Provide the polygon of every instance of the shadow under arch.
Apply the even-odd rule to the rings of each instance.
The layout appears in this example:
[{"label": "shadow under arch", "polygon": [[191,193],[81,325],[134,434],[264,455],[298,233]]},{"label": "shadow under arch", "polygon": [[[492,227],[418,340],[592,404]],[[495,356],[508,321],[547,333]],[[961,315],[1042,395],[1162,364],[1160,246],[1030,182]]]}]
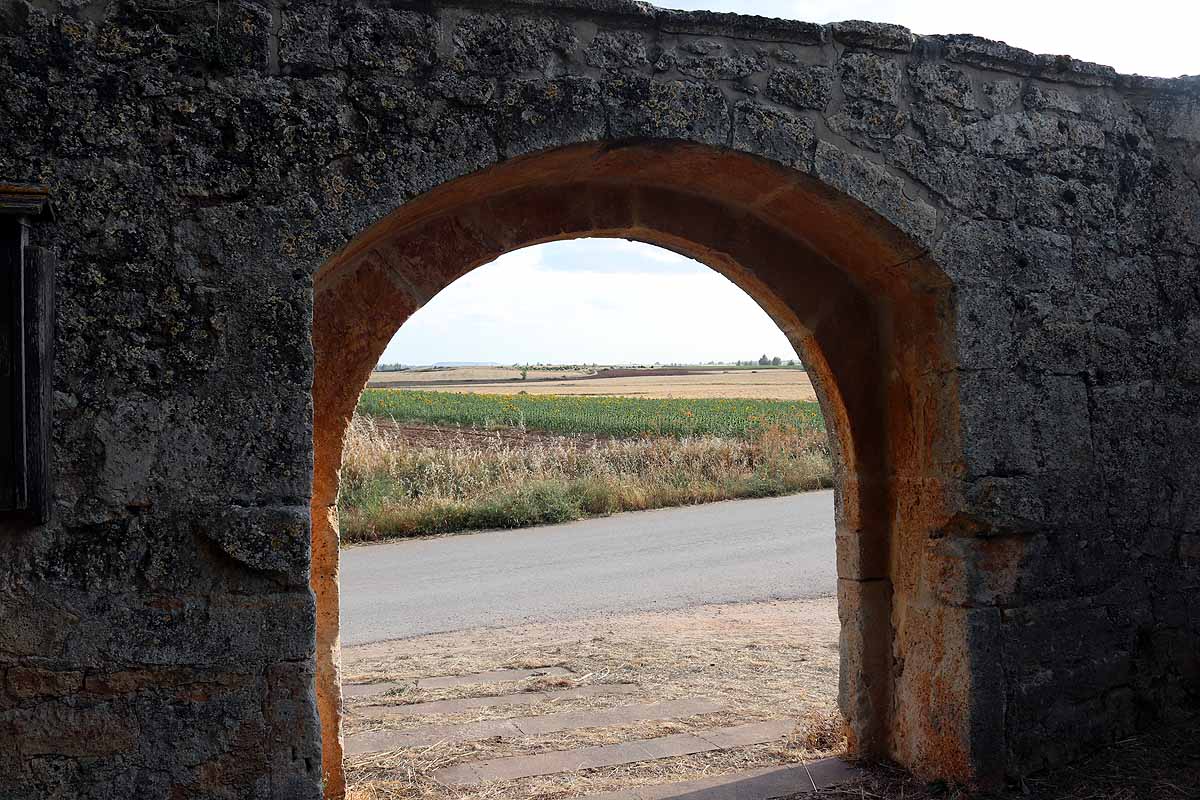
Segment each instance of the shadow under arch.
[{"label": "shadow under arch", "polygon": [[674,250],[720,271],[762,305],[802,355],[817,391],[834,450],[841,657],[840,703],[854,749],[865,754],[891,756],[912,767],[931,760],[942,777],[970,778],[968,698],[971,690],[965,643],[953,641],[922,576],[922,554],[929,532],[947,524],[961,459],[953,351],[954,315],[952,283],[911,238],[863,204],[803,173],[770,161],[721,148],[678,141],[638,141],[574,145],[524,156],[448,182],[410,201],[357,237],[319,270],[314,280],[314,444],[312,586],[317,598],[317,696],[322,728],[327,798],[342,795],[340,719],[337,491],[343,439],[359,395],[389,340],[409,315],[455,279],[511,250],[549,241],[586,237],[626,237]]}]

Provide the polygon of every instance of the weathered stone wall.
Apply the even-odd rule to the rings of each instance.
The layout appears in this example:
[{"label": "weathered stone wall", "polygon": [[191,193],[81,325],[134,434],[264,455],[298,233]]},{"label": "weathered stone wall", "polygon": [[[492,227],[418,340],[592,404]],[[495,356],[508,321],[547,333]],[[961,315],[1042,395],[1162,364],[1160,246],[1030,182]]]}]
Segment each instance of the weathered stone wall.
[{"label": "weathered stone wall", "polygon": [[[892,580],[911,602],[893,606],[894,715],[967,717],[973,764],[962,769],[938,760],[935,740],[889,745],[908,764],[958,775],[1024,774],[1161,720],[1195,712],[1200,701],[1200,296],[1200,81],[1120,77],[1109,69],[966,37],[915,37],[901,28],[855,23],[828,26],[659,10],[618,0],[515,2],[222,2],[144,4],[0,1],[0,179],[50,184],[58,216],[34,235],[59,252],[53,524],[37,529],[0,526],[0,798],[318,797],[322,787],[314,686],[315,610],[309,579],[312,454],[312,274],[375,221],[444,182],[526,154],[584,141],[678,139],[763,156],[849,195],[908,235],[953,282],[959,452],[946,455],[951,522],[894,545]],[[969,658],[970,710],[938,706],[938,678],[965,669],[943,653],[902,648],[947,621]]]}]

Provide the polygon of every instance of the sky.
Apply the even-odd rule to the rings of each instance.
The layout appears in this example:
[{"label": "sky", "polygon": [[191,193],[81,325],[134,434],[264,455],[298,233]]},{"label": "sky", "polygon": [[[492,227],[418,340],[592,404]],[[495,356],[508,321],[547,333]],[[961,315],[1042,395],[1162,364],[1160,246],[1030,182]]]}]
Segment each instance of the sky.
[{"label": "sky", "polygon": [[[543,245],[512,252],[460,279],[415,313],[394,337],[381,360],[388,363],[427,364],[450,361],[514,363],[687,363],[749,359],[764,354],[790,359],[796,354],[774,323],[739,288],[705,266],[653,246],[619,240],[589,239]],[[850,18],[901,24],[918,33],[971,33],[1039,53],[1062,54],[1115,67],[1119,72],[1161,76],[1200,74],[1200,50],[1195,43],[1200,24],[1200,3],[1195,0],[1143,0],[1135,4],[1105,0],[1007,0],[998,3],[963,0],[662,0],[659,5],[676,8],[732,11],[826,23]]]},{"label": "sky", "polygon": [[749,296],[713,269],[664,249],[618,239],[579,239],[539,245],[511,252],[457,280],[407,320],[381,360],[387,363],[422,364],[455,361],[511,363],[693,363],[755,359],[764,354],[787,360],[797,355],[777,326]]},{"label": "sky", "polygon": [[1134,3],[1109,0],[1009,0],[985,2],[978,0],[663,0],[657,5],[690,10],[709,9],[804,20],[819,23],[856,19],[901,24],[920,34],[970,33],[1039,53],[1060,54],[1115,67],[1119,72],[1168,77],[1200,74],[1200,50],[1195,42],[1200,19],[1200,4],[1194,0],[1142,0]]}]

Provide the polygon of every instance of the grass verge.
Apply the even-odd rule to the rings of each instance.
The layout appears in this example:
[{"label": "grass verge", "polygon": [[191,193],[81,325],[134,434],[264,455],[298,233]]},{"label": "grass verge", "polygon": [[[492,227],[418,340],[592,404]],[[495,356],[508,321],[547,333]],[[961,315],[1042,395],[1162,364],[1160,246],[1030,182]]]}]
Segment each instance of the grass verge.
[{"label": "grass verge", "polygon": [[339,512],[342,541],[355,542],[483,529],[521,527],[562,522],[618,512],[703,503],[728,499],[775,496],[832,486],[832,472],[827,440],[823,429],[766,427],[750,438],[700,437],[641,439],[600,442],[568,437],[513,446],[498,436],[494,441],[465,436],[436,447],[412,446],[369,417],[357,415],[350,427],[344,449]]}]

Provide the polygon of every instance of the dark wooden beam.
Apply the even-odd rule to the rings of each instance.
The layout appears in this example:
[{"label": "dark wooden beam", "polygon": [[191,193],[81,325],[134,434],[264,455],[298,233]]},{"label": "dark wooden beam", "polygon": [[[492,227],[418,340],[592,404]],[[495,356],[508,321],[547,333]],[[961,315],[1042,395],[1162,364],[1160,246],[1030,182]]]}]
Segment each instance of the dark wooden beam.
[{"label": "dark wooden beam", "polygon": [[0,511],[16,511],[27,509],[25,450],[26,441],[24,313],[25,295],[23,278],[24,270],[25,225],[19,217],[0,217]]},{"label": "dark wooden beam", "polygon": [[0,511],[35,522],[47,521],[50,508],[49,453],[54,294],[54,260],[49,250],[29,247],[29,225],[36,219],[50,217],[47,188],[38,186],[0,182]]},{"label": "dark wooden beam", "polygon": [[52,503],[50,443],[52,433],[53,377],[55,322],[55,281],[56,259],[51,251],[40,247],[28,247],[25,254],[26,376],[26,471],[27,509],[32,521],[43,524],[49,521]]}]

